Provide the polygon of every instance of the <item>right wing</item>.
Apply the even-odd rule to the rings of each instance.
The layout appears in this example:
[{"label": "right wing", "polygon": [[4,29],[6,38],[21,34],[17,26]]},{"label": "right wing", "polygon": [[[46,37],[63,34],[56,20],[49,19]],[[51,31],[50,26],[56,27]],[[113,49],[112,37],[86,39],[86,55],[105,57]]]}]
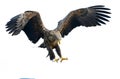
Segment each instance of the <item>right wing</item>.
[{"label": "right wing", "polygon": [[44,26],[43,24],[39,13],[34,11],[25,11],[25,12],[14,17],[6,24],[7,28],[6,26],[7,30],[5,31],[9,31],[9,34],[13,33],[11,34],[14,35],[18,35],[21,31],[22,30],[25,32],[29,40],[33,42],[34,43],[36,43],[40,38],[44,38],[44,31],[47,30]]},{"label": "right wing", "polygon": [[95,5],[97,6],[93,6],[86,8],[82,8],[72,11],[63,19],[59,21],[58,26],[55,30],[60,31],[60,32],[63,38],[66,34],[67,35],[75,28],[81,26],[89,27],[96,26],[100,26],[102,24],[106,24],[106,20],[107,22],[109,21],[108,18],[110,18],[109,14],[112,14],[108,11],[111,9],[104,7],[106,6],[100,5]]}]

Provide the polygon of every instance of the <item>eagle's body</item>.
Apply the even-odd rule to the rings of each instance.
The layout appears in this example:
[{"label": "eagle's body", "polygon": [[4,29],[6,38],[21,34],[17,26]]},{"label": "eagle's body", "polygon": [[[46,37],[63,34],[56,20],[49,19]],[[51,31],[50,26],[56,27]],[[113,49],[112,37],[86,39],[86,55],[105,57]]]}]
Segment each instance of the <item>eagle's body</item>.
[{"label": "eagle's body", "polygon": [[7,31],[9,31],[10,35],[12,32],[12,35],[18,35],[21,31],[22,30],[24,31],[28,38],[28,39],[34,43],[36,43],[40,38],[44,39],[44,41],[39,47],[43,48],[47,48],[48,52],[48,56],[50,57],[50,60],[56,59],[54,60],[57,61],[59,60],[54,58],[56,57],[55,56],[53,50],[55,48],[58,55],[61,59],[61,61],[63,60],[67,60],[67,58],[63,58],[61,54],[60,47],[59,48],[59,43],[61,39],[62,38],[67,35],[75,28],[79,26],[91,27],[94,26],[101,26],[101,24],[106,24],[105,21],[110,21],[106,18],[110,18],[111,17],[107,15],[111,13],[107,11],[109,10],[109,8],[105,8],[103,5],[99,5],[95,6],[92,6],[87,8],[83,8],[72,11],[63,19],[58,22],[58,27],[53,30],[49,30],[46,28],[45,27],[42,21],[39,13],[35,11],[25,11],[25,12],[18,15],[12,18],[6,25]]},{"label": "eagle's body", "polygon": [[49,30],[51,31],[45,31],[44,36],[44,42],[39,46],[42,48],[47,48],[47,49],[49,52],[48,57],[50,54],[50,58],[52,61],[55,57],[54,53],[52,49],[56,49],[57,53],[59,56],[60,57],[63,59],[65,58],[62,58],[60,49],[58,44],[59,44],[62,37],[59,31]]},{"label": "eagle's body", "polygon": [[[45,34],[44,37],[44,42],[45,46],[49,45],[51,48],[55,48],[58,44],[60,41],[62,37],[59,31],[50,30],[52,31],[47,31],[43,34]],[[41,47],[42,47],[42,46],[41,45]]]}]

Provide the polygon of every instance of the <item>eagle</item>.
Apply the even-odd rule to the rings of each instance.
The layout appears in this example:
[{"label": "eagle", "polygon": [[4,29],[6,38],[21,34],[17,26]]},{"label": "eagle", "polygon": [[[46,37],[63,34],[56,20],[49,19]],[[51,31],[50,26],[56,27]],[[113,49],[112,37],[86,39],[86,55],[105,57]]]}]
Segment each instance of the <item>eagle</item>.
[{"label": "eagle", "polygon": [[[77,9],[70,12],[69,12],[67,16],[58,22],[58,24],[56,28],[52,30],[47,29],[44,25],[40,16],[40,13],[36,11],[26,11],[23,13],[17,15],[10,19],[11,20],[7,22],[6,27],[6,32],[7,30],[9,34],[12,34],[12,36],[17,35],[22,31],[24,31],[29,40],[33,43],[37,43],[40,38],[42,38],[44,40],[42,44],[38,47],[45,48],[48,50],[48,55],[46,56],[49,56],[50,60],[58,62],[60,60],[61,63],[64,60],[68,60],[68,58],[63,57],[61,53],[60,47],[59,46],[61,38],[63,38],[69,34],[74,28],[81,26],[90,27],[97,26],[101,26],[103,24],[107,24],[105,23],[110,21],[107,19],[112,18],[108,15],[111,14],[110,9],[105,7],[104,5],[94,5],[96,6],[92,6],[84,8]],[[54,55],[53,49],[55,49],[57,54],[59,57],[60,58],[56,58],[55,53]]]}]

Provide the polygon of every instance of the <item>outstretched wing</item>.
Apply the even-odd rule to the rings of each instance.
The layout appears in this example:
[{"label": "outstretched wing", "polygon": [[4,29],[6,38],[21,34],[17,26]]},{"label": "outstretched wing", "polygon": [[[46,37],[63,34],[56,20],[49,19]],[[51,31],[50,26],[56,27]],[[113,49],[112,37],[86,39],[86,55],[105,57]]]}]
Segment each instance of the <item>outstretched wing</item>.
[{"label": "outstretched wing", "polygon": [[111,9],[107,8],[106,8],[102,5],[98,5],[96,6],[92,6],[87,8],[83,8],[73,11],[71,11],[62,21],[61,19],[58,23],[58,26],[55,30],[61,31],[60,32],[63,38],[65,35],[69,35],[67,34],[72,31],[72,30],[78,26],[82,25],[83,26],[88,27],[100,25],[99,26],[102,24],[106,24],[105,21],[110,21],[106,18],[110,18],[111,17],[107,15],[111,13],[107,11]]},{"label": "outstretched wing", "polygon": [[44,37],[44,33],[43,33],[46,29],[43,24],[40,16],[38,12],[32,11],[25,11],[25,12],[14,17],[6,24],[7,28],[6,26],[7,30],[5,31],[9,31],[9,34],[13,33],[11,34],[14,35],[18,35],[21,31],[22,30],[25,32],[30,41],[33,41],[31,42],[36,43],[39,39]]}]

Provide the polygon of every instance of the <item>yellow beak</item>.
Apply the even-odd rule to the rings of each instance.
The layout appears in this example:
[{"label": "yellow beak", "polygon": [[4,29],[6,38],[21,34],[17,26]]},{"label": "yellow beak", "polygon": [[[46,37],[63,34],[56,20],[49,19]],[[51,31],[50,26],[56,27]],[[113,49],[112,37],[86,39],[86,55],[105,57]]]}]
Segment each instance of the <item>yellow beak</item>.
[{"label": "yellow beak", "polygon": [[61,44],[61,40],[60,41],[59,39],[58,44]]}]

